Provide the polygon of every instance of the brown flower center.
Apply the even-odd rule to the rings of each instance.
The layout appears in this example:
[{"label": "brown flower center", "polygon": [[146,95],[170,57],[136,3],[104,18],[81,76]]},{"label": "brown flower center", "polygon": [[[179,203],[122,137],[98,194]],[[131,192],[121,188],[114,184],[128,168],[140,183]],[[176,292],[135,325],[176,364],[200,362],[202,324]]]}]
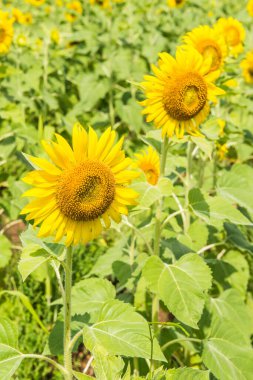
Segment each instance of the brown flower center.
[{"label": "brown flower center", "polygon": [[164,107],[168,115],[174,119],[181,121],[188,120],[192,118],[198,114],[205,106],[207,101],[207,87],[205,82],[203,78],[198,73],[194,72],[188,72],[177,76],[172,79],[169,79],[164,91],[163,98]]},{"label": "brown flower center", "polygon": [[57,188],[56,197],[58,205],[63,214],[72,220],[79,221],[91,221],[101,216],[110,206],[114,199],[115,191],[115,183],[114,176],[110,169],[104,164],[97,161],[88,160],[75,167],[65,171],[62,174]]}]

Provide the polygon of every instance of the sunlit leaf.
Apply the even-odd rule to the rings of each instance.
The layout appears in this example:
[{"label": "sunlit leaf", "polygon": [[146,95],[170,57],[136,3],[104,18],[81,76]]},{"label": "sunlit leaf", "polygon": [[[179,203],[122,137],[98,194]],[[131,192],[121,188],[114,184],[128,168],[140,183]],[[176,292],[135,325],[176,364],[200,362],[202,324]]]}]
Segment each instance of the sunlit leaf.
[{"label": "sunlit leaf", "polygon": [[85,279],[81,281],[74,285],[72,289],[72,315],[77,314],[81,314],[90,313],[95,319],[104,303],[109,300],[114,299],[116,294],[114,286],[108,281],[103,279],[95,278],[91,278],[89,279]]},{"label": "sunlit leaf", "polygon": [[[151,343],[149,327],[145,319],[139,314],[135,312],[133,307],[130,305],[117,300],[106,301],[99,314],[97,322],[93,325],[84,327],[84,340],[87,347],[92,351],[93,351],[101,346],[107,351],[108,355],[121,355],[133,357],[151,358]],[[153,358],[159,360],[165,360],[156,340],[154,340],[154,351]]]},{"label": "sunlit leaf", "polygon": [[206,195],[204,196],[199,189],[191,189],[189,193],[189,202],[192,209],[196,215],[203,219],[206,223],[214,225],[218,223],[222,225],[224,221],[229,221],[232,223],[242,225],[252,225],[252,223],[233,205],[226,199],[218,196],[212,197]]},{"label": "sunlit leaf", "polygon": [[17,346],[18,342],[18,338],[17,329],[13,322],[5,318],[1,318],[0,323],[0,376],[1,380],[6,380],[11,379],[13,375],[19,366],[22,360],[22,353],[18,351]]},{"label": "sunlit leaf", "polygon": [[168,265],[162,262],[159,258],[154,256],[147,260],[143,270],[143,274],[148,284],[151,291],[157,293],[158,295],[168,308],[176,317],[177,319],[194,328],[198,328],[197,324],[201,316],[204,306],[205,292],[211,287],[211,275],[210,270],[201,257],[196,254],[186,254],[172,265],[173,264]]},{"label": "sunlit leaf", "polygon": [[166,380],[209,380],[209,371],[202,371],[197,369],[187,368],[178,368],[176,369],[171,369],[168,371],[167,372],[166,376]]}]

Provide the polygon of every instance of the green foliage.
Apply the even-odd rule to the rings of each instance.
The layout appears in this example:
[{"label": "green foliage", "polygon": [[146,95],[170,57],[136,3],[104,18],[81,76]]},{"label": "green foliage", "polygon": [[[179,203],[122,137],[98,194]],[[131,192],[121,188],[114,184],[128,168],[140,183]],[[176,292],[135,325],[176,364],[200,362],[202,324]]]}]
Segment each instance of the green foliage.
[{"label": "green foliage", "polygon": [[[142,316],[134,311],[133,307],[118,300],[110,300],[105,302],[98,315],[97,322],[91,326],[84,326],[84,340],[86,345],[92,352],[102,346],[109,355],[124,355],[134,357],[151,358],[151,338],[148,324]],[[153,342],[153,358],[157,360],[164,360],[164,357],[158,345],[156,339]]]},{"label": "green foliage", "polygon": [[16,326],[8,319],[2,318],[0,322],[0,373],[1,379],[6,380],[10,379],[20,364],[22,360],[22,354],[17,350],[18,342],[18,334]]},{"label": "green foliage", "polygon": [[2,268],[6,266],[9,262],[12,254],[11,249],[11,244],[9,240],[3,235],[0,235],[0,247],[1,245],[0,252],[0,268]]},{"label": "green foliage", "polygon": [[241,206],[246,208],[252,215],[253,211],[253,200],[251,195],[253,190],[252,179],[253,173],[253,169],[247,165],[243,164],[234,165],[231,171],[223,173],[219,180],[218,185],[218,192],[223,196],[237,203]]},{"label": "green foliage", "polygon": [[202,371],[194,369],[188,368],[181,368],[177,369],[173,369],[168,371],[166,376],[166,380],[209,380],[209,371]]},{"label": "green foliage", "polygon": [[225,221],[229,221],[234,224],[245,225],[253,225],[250,221],[225,198],[219,196],[211,197],[207,195],[204,196],[199,189],[192,189],[189,194],[189,199],[190,205],[195,214],[199,217],[203,219],[207,223],[216,226],[218,226]]},{"label": "green foliage", "polygon": [[107,356],[105,352],[101,351],[100,353],[97,349],[95,352],[94,369],[96,377],[99,380],[107,379],[110,380],[119,380],[121,379],[121,375],[123,371],[124,366],[124,362],[120,357],[112,356]]},{"label": "green foliage", "polygon": [[253,353],[250,344],[250,318],[246,311],[245,306],[238,293],[233,290],[228,290],[222,294],[219,298],[211,301],[211,313],[212,317],[210,331],[209,335],[204,344],[203,356],[203,360],[206,365],[217,378],[225,379],[237,378],[250,379],[253,371]]},{"label": "green foliage", "polygon": [[177,319],[194,328],[198,328],[197,324],[201,317],[204,305],[205,293],[211,286],[211,276],[210,269],[198,255],[194,254],[185,255],[173,264],[168,265],[162,262],[162,260],[157,257],[151,257],[146,263],[143,270],[143,274],[151,290],[157,294],[165,304],[171,312],[175,315]]},{"label": "green foliage", "polygon": [[109,281],[101,279],[93,278],[85,279],[77,283],[72,289],[72,315],[89,313],[92,320],[97,320],[98,313],[105,302],[111,300],[115,298],[115,289]]}]

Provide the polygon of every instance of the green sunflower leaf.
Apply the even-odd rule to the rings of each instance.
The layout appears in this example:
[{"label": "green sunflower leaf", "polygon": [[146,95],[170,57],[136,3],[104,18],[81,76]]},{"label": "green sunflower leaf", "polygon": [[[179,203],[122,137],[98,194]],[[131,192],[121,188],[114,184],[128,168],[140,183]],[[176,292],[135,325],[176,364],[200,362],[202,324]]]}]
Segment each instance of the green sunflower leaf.
[{"label": "green sunflower leaf", "polygon": [[209,371],[203,371],[195,369],[189,368],[179,368],[175,369],[172,369],[168,370],[166,376],[166,380],[209,380]]},{"label": "green sunflower leaf", "polygon": [[178,320],[194,328],[198,328],[197,324],[201,316],[204,307],[205,293],[211,286],[211,272],[209,268],[205,263],[202,258],[195,254],[189,254],[185,255],[173,264],[167,265],[158,257],[152,257],[147,260],[143,270],[143,275],[145,278],[151,291],[156,293]]},{"label": "green sunflower leaf", "polygon": [[[85,326],[83,330],[85,345],[91,352],[102,347],[108,354],[113,356],[118,355],[122,355],[132,357],[138,357],[150,359],[151,355],[151,340],[149,327],[147,322],[141,315],[136,312],[132,306],[118,300],[110,300],[105,302],[99,313],[98,318],[96,323],[90,326]],[[153,345],[153,358],[156,360],[165,360],[165,359],[157,342],[154,338]]]},{"label": "green sunflower leaf", "polygon": [[242,225],[252,225],[249,219],[248,219],[233,205],[228,200],[224,198],[219,196],[211,197],[207,195],[203,195],[199,189],[195,188],[190,190],[189,195],[189,203],[191,208],[196,215],[202,219],[207,223],[215,226],[218,225],[222,226],[225,221],[229,221],[232,223]]},{"label": "green sunflower leaf", "polygon": [[0,376],[1,380],[7,380],[11,379],[13,375],[19,366],[22,360],[22,353],[18,351],[17,347],[18,345],[18,335],[16,327],[9,319],[5,318],[1,318],[0,325]]},{"label": "green sunflower leaf", "polygon": [[251,322],[245,306],[238,292],[234,290],[228,290],[222,294],[219,298],[211,300],[211,304],[210,308],[212,317],[211,326],[209,336],[204,342],[204,349],[202,354],[203,362],[212,372],[218,380],[229,380],[234,379],[251,380],[253,371],[253,352],[250,343]]}]

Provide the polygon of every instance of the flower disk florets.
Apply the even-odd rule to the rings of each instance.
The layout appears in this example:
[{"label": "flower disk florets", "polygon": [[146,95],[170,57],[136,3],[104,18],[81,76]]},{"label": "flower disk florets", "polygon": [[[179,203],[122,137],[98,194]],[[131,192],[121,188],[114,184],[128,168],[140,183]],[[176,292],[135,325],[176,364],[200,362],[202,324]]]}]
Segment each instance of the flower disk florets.
[{"label": "flower disk florets", "polygon": [[115,193],[115,182],[114,177],[110,169],[104,163],[88,160],[85,162],[81,163],[76,167],[62,173],[56,193],[56,197],[58,205],[63,214],[72,220],[77,221],[89,221],[94,220],[102,215],[109,207],[113,201]]},{"label": "flower disk florets", "polygon": [[190,72],[186,73],[178,76],[168,82],[168,86],[165,87],[164,92],[164,107],[169,115],[176,120],[181,121],[188,120],[197,115],[204,107],[207,101],[207,88],[206,84],[202,78],[198,73]]}]

